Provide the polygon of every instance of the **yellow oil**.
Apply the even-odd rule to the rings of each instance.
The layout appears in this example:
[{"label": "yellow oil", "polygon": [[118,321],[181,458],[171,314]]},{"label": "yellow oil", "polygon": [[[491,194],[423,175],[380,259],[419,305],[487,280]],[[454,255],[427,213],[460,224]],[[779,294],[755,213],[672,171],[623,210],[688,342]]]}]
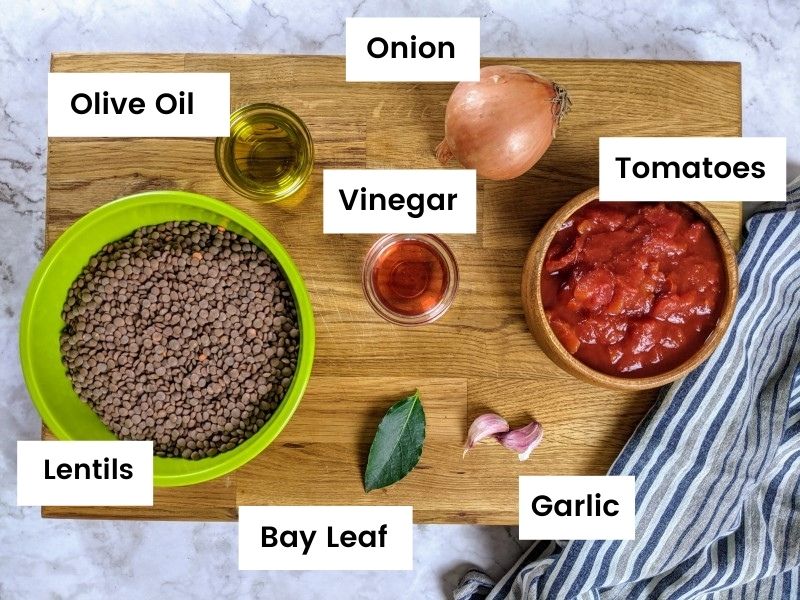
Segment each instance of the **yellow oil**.
[{"label": "yellow oil", "polygon": [[231,134],[229,138],[219,138],[217,142],[217,162],[222,176],[232,188],[246,196],[266,202],[284,199],[297,192],[307,180],[313,165],[313,146],[309,132],[300,119],[294,113],[276,105],[261,104],[246,107],[235,112],[231,118]]}]

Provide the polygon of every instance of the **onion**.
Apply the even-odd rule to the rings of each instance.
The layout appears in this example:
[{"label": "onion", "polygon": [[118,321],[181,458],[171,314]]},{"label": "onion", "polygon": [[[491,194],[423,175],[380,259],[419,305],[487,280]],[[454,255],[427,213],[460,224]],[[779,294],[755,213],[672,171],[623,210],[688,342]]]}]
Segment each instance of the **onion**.
[{"label": "onion", "polygon": [[491,66],[480,69],[480,82],[461,82],[455,88],[447,104],[445,119],[445,138],[437,147],[436,154],[440,163],[445,165],[453,156],[466,168],[476,169],[479,176],[495,180],[505,180],[517,177],[529,170],[542,156],[550,145],[562,118],[568,113],[571,102],[565,89],[557,84],[523,68],[511,66]]}]

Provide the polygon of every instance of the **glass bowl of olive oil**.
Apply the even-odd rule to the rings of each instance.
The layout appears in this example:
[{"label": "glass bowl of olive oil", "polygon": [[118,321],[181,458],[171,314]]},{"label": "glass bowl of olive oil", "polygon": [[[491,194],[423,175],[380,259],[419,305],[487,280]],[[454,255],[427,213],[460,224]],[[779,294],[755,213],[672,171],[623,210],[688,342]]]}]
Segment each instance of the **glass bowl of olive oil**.
[{"label": "glass bowl of olive oil", "polygon": [[301,189],[311,174],[314,156],[313,144],[309,131],[301,119],[289,109],[270,103],[258,103],[243,107],[232,113],[230,136],[217,138],[215,148],[216,164],[221,177],[236,192],[244,196],[264,203],[280,201],[293,195]]}]

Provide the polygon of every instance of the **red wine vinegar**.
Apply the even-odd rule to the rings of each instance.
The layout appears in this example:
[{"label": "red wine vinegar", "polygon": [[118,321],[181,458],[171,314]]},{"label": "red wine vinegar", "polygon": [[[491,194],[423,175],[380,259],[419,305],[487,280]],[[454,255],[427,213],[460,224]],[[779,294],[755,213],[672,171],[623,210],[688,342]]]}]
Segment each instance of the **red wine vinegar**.
[{"label": "red wine vinegar", "polygon": [[380,302],[389,310],[407,316],[415,316],[423,314],[435,307],[442,299],[447,289],[449,280],[445,262],[436,249],[426,242],[418,239],[402,239],[386,247],[377,258],[372,273],[372,281],[375,292]]}]

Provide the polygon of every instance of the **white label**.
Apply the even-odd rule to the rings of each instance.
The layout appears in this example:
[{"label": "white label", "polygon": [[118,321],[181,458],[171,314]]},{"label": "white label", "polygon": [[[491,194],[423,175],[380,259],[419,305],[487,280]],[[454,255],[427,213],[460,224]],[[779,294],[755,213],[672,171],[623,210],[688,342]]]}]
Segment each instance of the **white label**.
[{"label": "white label", "polygon": [[412,506],[241,506],[239,510],[239,568],[245,570],[411,570],[413,561]]},{"label": "white label", "polygon": [[476,171],[455,169],[379,170],[327,170],[323,171],[323,232],[329,233],[476,233]]},{"label": "white label", "polygon": [[599,198],[604,201],[724,201],[785,202],[786,156],[786,138],[642,137],[601,137],[599,144]]},{"label": "white label", "polygon": [[144,441],[17,441],[17,505],[25,506],[153,506],[153,443]]},{"label": "white label", "polygon": [[534,540],[552,539],[565,540],[632,540],[635,536],[635,480],[633,476],[520,476],[519,481],[519,539]]},{"label": "white label", "polygon": [[230,73],[50,73],[48,77],[48,137],[213,137],[230,135]]},{"label": "white label", "polygon": [[480,18],[346,18],[346,82],[450,81],[478,81],[480,77]]}]

